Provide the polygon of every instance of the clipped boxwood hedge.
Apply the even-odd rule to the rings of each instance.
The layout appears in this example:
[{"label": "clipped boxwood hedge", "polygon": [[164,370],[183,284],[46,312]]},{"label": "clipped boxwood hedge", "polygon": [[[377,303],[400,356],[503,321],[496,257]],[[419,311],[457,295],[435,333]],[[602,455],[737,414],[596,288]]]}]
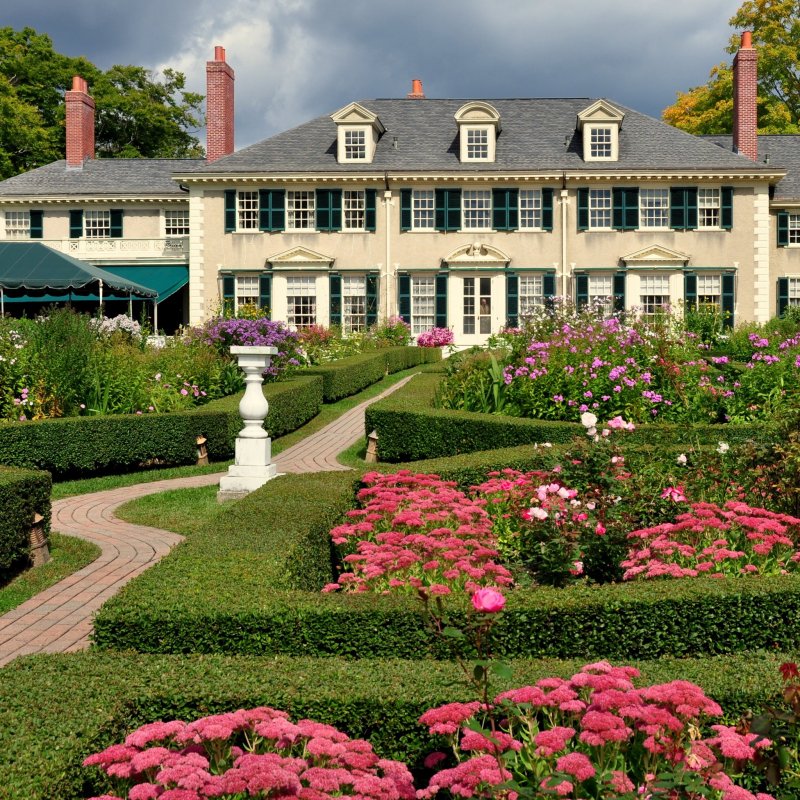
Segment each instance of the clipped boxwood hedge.
[{"label": "clipped boxwood hedge", "polygon": [[0,467],[0,575],[30,556],[30,532],[35,513],[43,515],[45,537],[50,533],[51,503],[50,499],[52,484],[51,476],[47,472]]},{"label": "clipped boxwood hedge", "polygon": [[[449,662],[382,660],[363,661],[207,656],[148,656],[91,652],[70,655],[36,656],[20,659],[0,672],[0,768],[4,777],[0,795],[7,800],[66,800],[100,794],[105,788],[98,770],[81,767],[83,758],[121,740],[133,729],[148,722],[177,718],[189,721],[205,714],[266,705],[286,710],[296,719],[306,717],[335,725],[354,737],[369,739],[380,756],[404,760],[416,768],[436,744],[417,720],[426,709],[448,702],[473,699],[456,666]],[[753,654],[696,660],[661,659],[649,662],[619,662],[636,666],[642,671],[641,684],[664,682],[678,678],[696,682],[723,707],[727,721],[734,722],[748,709],[759,709],[780,692],[779,663],[797,657],[787,653]],[[570,676],[582,666],[583,661],[512,661],[513,679],[496,684],[498,689],[529,684],[547,675]]]},{"label": "clipped boxwood hedge", "polygon": [[[207,438],[210,457],[215,460],[228,458],[233,454],[235,438],[242,425],[238,410],[240,395],[213,402],[196,410],[166,414],[89,416],[0,424],[0,464],[49,470],[58,477],[134,469],[144,463],[183,464],[197,461],[196,437],[201,434]],[[273,437],[298,428],[318,413],[322,402],[322,381],[320,377],[303,375],[284,382],[265,385],[264,392],[270,405],[266,426]]]},{"label": "clipped boxwood hedge", "polygon": [[[421,605],[413,596],[321,594],[319,590],[332,576],[328,530],[352,503],[356,476],[352,473],[322,473],[278,478],[218,516],[158,564],[130,583],[102,608],[95,620],[95,641],[100,647],[154,653],[268,654],[359,657],[448,658],[453,654],[425,626]],[[650,658],[732,653],[753,648],[790,648],[800,645],[800,575],[771,578],[750,577],[737,580],[699,579],[595,586],[578,586],[563,590],[541,587],[511,591],[506,610],[493,630],[496,650],[510,657]],[[464,598],[451,599],[453,615],[464,614]]]},{"label": "clipped boxwood hedge", "polygon": [[[535,443],[564,443],[585,430],[579,423],[540,420],[481,413],[438,409],[433,406],[435,392],[442,375],[429,372],[420,376],[388,397],[370,406],[366,411],[366,431],[377,430],[379,456],[383,462],[415,461]],[[672,446],[679,444],[715,445],[721,440],[734,444],[752,440],[762,440],[764,436],[763,423],[736,425],[640,425],[626,437],[628,441],[655,446]]]},{"label": "clipped boxwood hedge", "polygon": [[441,350],[437,348],[422,348],[410,346],[381,349],[363,353],[330,363],[309,368],[306,373],[320,375],[323,379],[323,394],[324,402],[329,403],[354,394],[377,382],[386,374],[390,374],[422,364],[434,362],[441,358]]}]

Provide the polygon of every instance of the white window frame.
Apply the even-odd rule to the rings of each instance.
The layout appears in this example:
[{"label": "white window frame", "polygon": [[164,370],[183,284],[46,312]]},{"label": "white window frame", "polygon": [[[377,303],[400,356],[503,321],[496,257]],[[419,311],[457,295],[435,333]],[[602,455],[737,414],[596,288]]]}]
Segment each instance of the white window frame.
[{"label": "white window frame", "polygon": [[351,190],[345,189],[342,193],[342,229],[350,231],[364,231],[366,223],[366,195],[365,190]]},{"label": "white window frame", "polygon": [[83,219],[84,237],[91,239],[103,239],[111,237],[111,214],[110,210],[104,209],[86,209],[83,214]]},{"label": "white window frame", "polygon": [[722,306],[722,276],[719,274],[697,274],[697,280],[696,303],[697,308],[713,306],[721,310]]},{"label": "white window frame", "polygon": [[644,317],[651,318],[670,309],[672,304],[670,275],[666,273],[643,273],[639,278],[639,296],[641,312]]},{"label": "white window frame", "polygon": [[599,275],[589,274],[587,283],[588,305],[590,309],[602,309],[604,316],[612,316],[614,307],[613,275]]},{"label": "white window frame", "polygon": [[465,156],[464,161],[488,161],[490,156],[490,130],[489,126],[465,126],[462,130],[462,135],[466,137],[466,142],[464,154]]},{"label": "white window frame", "polygon": [[463,289],[462,322],[464,335],[491,335],[492,309],[492,282],[491,277],[484,277],[463,277]]},{"label": "white window frame", "polygon": [[168,237],[188,236],[190,232],[190,217],[188,208],[183,208],[179,209],[164,209],[164,235]]},{"label": "white window frame", "polygon": [[252,305],[258,308],[260,297],[260,286],[258,274],[240,274],[235,276],[234,305],[235,314],[243,305]]},{"label": "white window frame", "polygon": [[7,210],[5,213],[5,238],[14,240],[25,239],[29,239],[31,234],[31,222],[29,210]]},{"label": "white window frame", "polygon": [[787,305],[800,307],[800,276],[793,277],[788,277],[787,298]]},{"label": "white window frame", "polygon": [[411,328],[411,333],[415,336],[425,332],[435,327],[436,319],[436,280],[434,276],[412,276],[410,280]]},{"label": "white window frame", "polygon": [[524,318],[535,315],[545,305],[544,286],[544,275],[519,275],[518,282],[518,299],[519,317]]},{"label": "white window frame", "polygon": [[355,127],[353,128],[344,128],[343,135],[344,161],[349,162],[366,162],[367,158],[367,129],[364,127]]},{"label": "white window frame", "polygon": [[366,291],[366,275],[351,276],[345,275],[342,278],[342,333],[349,334],[366,330],[366,308],[367,304]]},{"label": "white window frame", "polygon": [[669,189],[661,188],[640,188],[639,193],[639,227],[651,229],[668,229],[670,208],[669,195]]},{"label": "white window frame", "polygon": [[420,190],[414,189],[412,192],[412,230],[435,230],[435,190]]},{"label": "white window frame", "polygon": [[256,190],[238,190],[236,194],[236,227],[237,231],[258,231],[260,211],[259,192]]},{"label": "white window frame", "polygon": [[521,189],[518,193],[518,227],[522,230],[542,230],[542,193],[541,189]]},{"label": "white window frame", "polygon": [[698,211],[698,228],[707,229],[719,229],[721,226],[721,190],[717,188],[699,187],[697,199]]},{"label": "white window frame", "polygon": [[483,230],[488,231],[492,229],[492,190],[462,190],[461,198],[462,214],[461,230]]},{"label": "white window frame", "polygon": [[316,229],[316,191],[312,190],[287,190],[286,195],[286,230],[295,230],[312,231]]},{"label": "white window frame", "polygon": [[585,123],[583,127],[584,151],[584,161],[617,161],[619,146],[619,127],[617,123]]},{"label": "white window frame", "polygon": [[287,276],[286,283],[286,294],[287,324],[298,330],[317,324],[317,282],[315,276]]},{"label": "white window frame", "polygon": [[613,222],[613,193],[611,189],[589,189],[588,206],[589,229],[594,230],[611,230]]}]

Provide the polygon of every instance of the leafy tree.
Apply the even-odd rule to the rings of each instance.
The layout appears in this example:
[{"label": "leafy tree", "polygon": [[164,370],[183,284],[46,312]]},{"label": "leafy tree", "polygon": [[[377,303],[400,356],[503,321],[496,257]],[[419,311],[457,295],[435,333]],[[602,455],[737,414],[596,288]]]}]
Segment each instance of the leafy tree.
[{"label": "leafy tree", "polygon": [[[796,0],[746,0],[728,23],[736,29],[752,31],[753,45],[758,53],[758,133],[800,133],[800,2]],[[713,68],[706,84],[678,94],[677,102],[663,111],[662,117],[665,121],[688,132],[697,134],[728,133],[732,132],[733,110],[733,73],[730,65],[723,63]],[[736,33],[731,36],[726,52],[734,54],[740,47],[740,35]]]},{"label": "leafy tree", "polygon": [[185,91],[185,76],[168,68],[160,77],[141,67],[116,65],[104,72],[85,58],[72,58],[56,52],[50,37],[27,27],[19,31],[6,27],[0,29],[0,178],[6,178],[65,156],[64,92],[71,87],[72,76],[79,75],[86,79],[96,104],[96,152],[99,157],[180,157],[203,156],[203,148],[193,132],[201,126],[200,110],[202,95]]}]

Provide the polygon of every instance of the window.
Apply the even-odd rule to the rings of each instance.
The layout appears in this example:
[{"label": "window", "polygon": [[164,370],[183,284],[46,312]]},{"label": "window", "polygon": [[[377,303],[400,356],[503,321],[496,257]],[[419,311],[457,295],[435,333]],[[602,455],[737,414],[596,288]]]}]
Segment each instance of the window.
[{"label": "window", "polygon": [[670,301],[669,275],[643,275],[640,279],[640,304],[643,315],[651,316],[669,309]]},{"label": "window", "polygon": [[366,329],[366,278],[345,276],[342,280],[342,329],[344,333],[352,333]]},{"label": "window", "polygon": [[640,208],[639,223],[641,227],[667,228],[669,221],[669,191],[665,189],[641,189],[639,193]]},{"label": "window", "polygon": [[349,161],[362,160],[366,160],[366,133],[364,129],[358,130],[344,130],[345,160]]},{"label": "window", "polygon": [[342,195],[343,215],[343,228],[347,230],[365,230],[365,192],[362,190],[345,190]]},{"label": "window", "polygon": [[111,234],[111,212],[107,210],[86,210],[83,215],[84,225],[84,235],[88,238],[108,238]]},{"label": "window", "polygon": [[520,190],[518,195],[519,211],[519,229],[542,229],[542,191],[538,190]]},{"label": "window", "polygon": [[794,277],[792,278],[788,278],[788,306],[796,306],[800,307],[800,277]]},{"label": "window", "polygon": [[800,244],[800,214],[788,214],[788,243],[791,245],[796,245]]},{"label": "window", "polygon": [[5,235],[7,239],[30,239],[31,227],[30,211],[5,211]]},{"label": "window", "polygon": [[518,291],[519,295],[519,315],[524,318],[534,315],[544,304],[544,281],[543,277],[539,275],[533,276],[523,276],[519,277]]},{"label": "window", "polygon": [[316,279],[312,277],[287,277],[287,323],[297,329],[301,329],[316,324]]},{"label": "window", "polygon": [[462,194],[462,229],[491,229],[491,190],[465,190]]},{"label": "window", "polygon": [[165,210],[165,236],[184,236],[189,234],[189,209],[182,209],[180,210]]},{"label": "window", "polygon": [[720,227],[720,189],[698,188],[698,218],[699,228]]},{"label": "window", "polygon": [[464,278],[463,307],[463,334],[491,334],[491,278]]},{"label": "window", "polygon": [[716,307],[721,308],[721,297],[722,293],[721,280],[721,276],[717,275],[698,275],[697,280],[697,303],[698,307]]},{"label": "window", "polygon": [[412,334],[417,335],[435,327],[435,277],[411,277],[411,318]]},{"label": "window", "polygon": [[598,276],[590,275],[588,278],[588,299],[590,307],[594,310],[600,311],[607,316],[613,314],[613,280],[611,276]]},{"label": "window", "polygon": [[413,229],[433,229],[435,224],[435,192],[432,190],[414,190],[412,194],[412,225]]},{"label": "window", "polygon": [[313,230],[315,227],[315,191],[289,191],[286,193],[287,213],[287,229],[300,229]]},{"label": "window", "polygon": [[598,229],[611,228],[612,222],[612,191],[609,189],[593,189],[589,191],[589,227]]},{"label": "window", "polygon": [[468,128],[465,130],[467,139],[466,160],[489,160],[489,133],[487,129],[483,128]]},{"label": "window", "polygon": [[612,130],[608,127],[592,127],[590,130],[590,157],[594,159],[611,159],[612,155]]},{"label": "window", "polygon": [[239,191],[237,194],[237,230],[258,230],[259,226],[259,195],[257,191]]},{"label": "window", "polygon": [[247,305],[259,307],[259,278],[257,275],[253,276],[240,276],[236,276],[235,293],[235,311],[238,312],[241,307]]}]

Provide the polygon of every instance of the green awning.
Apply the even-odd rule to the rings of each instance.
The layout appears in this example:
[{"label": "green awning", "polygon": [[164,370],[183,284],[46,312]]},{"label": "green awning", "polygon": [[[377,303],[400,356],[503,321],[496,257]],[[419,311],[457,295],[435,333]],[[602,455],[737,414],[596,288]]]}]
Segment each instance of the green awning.
[{"label": "green awning", "polygon": [[31,301],[58,295],[71,294],[91,292],[98,292],[98,282],[102,279],[104,296],[118,295],[123,297],[134,295],[141,298],[154,298],[158,296],[158,291],[114,273],[94,266],[52,249],[39,242],[0,242],[0,287],[6,292],[29,294]]},{"label": "green awning", "polygon": [[160,303],[174,294],[189,283],[188,265],[152,266],[114,266],[104,266],[105,270],[114,274],[127,281],[133,281],[157,291],[156,303]]}]

